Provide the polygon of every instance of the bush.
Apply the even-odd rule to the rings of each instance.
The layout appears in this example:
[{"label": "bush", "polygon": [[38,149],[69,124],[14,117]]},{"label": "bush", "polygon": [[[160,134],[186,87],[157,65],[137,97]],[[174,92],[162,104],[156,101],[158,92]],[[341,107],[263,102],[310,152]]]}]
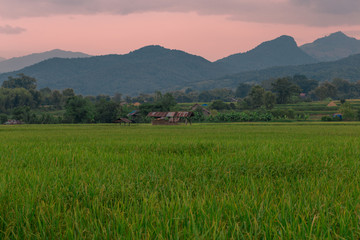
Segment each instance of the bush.
[{"label": "bush", "polygon": [[2,124],[8,121],[8,116],[6,114],[2,113],[0,115],[0,124]]},{"label": "bush", "polygon": [[329,116],[323,116],[321,119],[321,121],[333,121],[333,118]]}]

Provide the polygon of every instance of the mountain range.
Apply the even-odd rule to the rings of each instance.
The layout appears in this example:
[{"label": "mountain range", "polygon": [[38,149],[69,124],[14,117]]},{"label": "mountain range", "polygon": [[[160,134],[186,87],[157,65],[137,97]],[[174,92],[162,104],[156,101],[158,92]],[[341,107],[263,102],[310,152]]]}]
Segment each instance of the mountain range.
[{"label": "mountain range", "polygon": [[5,61],[7,59],[0,57],[0,62]]},{"label": "mountain range", "polygon": [[302,45],[300,48],[306,53],[319,61],[332,61],[341,59],[353,54],[357,54],[360,53],[360,41],[355,38],[349,37],[341,32],[337,32],[325,37],[316,40],[312,43]]},{"label": "mountain range", "polygon": [[[148,46],[123,55],[90,56],[82,53],[72,53],[55,50],[66,54],[60,58],[49,54],[48,59],[26,67],[16,71],[0,74],[0,83],[9,77],[21,73],[37,78],[38,82],[38,88],[48,87],[55,89],[73,88],[77,93],[86,95],[111,94],[119,92],[125,95],[137,95],[141,93],[151,93],[157,90],[166,91],[183,89],[189,87],[196,89],[208,89],[220,87],[236,87],[239,82],[257,82],[274,77],[279,77],[296,74],[302,74],[318,80],[330,80],[334,77],[340,77],[355,81],[360,79],[360,55],[348,56],[357,53],[357,45],[360,41],[339,32],[317,40],[312,43],[298,47],[294,39],[289,36],[282,36],[273,40],[265,42],[250,51],[243,53],[234,54],[214,62],[209,61],[201,57],[177,50],[172,50],[159,46]],[[26,59],[34,58],[34,54],[21,58]],[[9,59],[0,63],[0,71],[3,63],[7,63]],[[343,56],[348,57],[340,60]]]},{"label": "mountain range", "polygon": [[3,59],[2,61],[0,57],[0,73],[15,71],[19,70],[23,68],[27,67],[45,60],[52,58],[81,58],[90,57],[90,55],[78,52],[63,51],[63,50],[62,50],[57,49],[53,50],[41,53],[36,53],[28,55],[21,57],[17,57],[9,59]]},{"label": "mountain range", "polygon": [[303,51],[298,47],[295,41],[292,37],[285,35],[270,41],[266,41],[255,48],[245,53],[234,54],[219,60],[215,62],[222,65],[227,69],[229,73],[234,73],[246,71],[262,69],[275,66],[293,65],[297,65],[317,62],[317,60],[311,57]]},{"label": "mountain range", "polygon": [[356,54],[345,58],[335,61],[301,65],[295,66],[274,67],[261,70],[242,72],[235,74],[222,77],[217,79],[195,82],[187,86],[194,89],[203,90],[207,90],[217,88],[236,88],[238,84],[243,82],[252,83],[259,83],[266,80],[274,78],[279,78],[287,76],[293,76],[298,74],[307,76],[310,79],[314,79],[320,81],[329,81],[335,78],[342,78],[354,82],[360,80],[360,54]]}]

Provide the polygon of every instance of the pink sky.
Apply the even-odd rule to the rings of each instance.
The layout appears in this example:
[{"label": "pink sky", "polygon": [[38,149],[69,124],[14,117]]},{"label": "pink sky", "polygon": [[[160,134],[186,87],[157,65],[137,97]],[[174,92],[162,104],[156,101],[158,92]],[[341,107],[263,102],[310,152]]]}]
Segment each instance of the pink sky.
[{"label": "pink sky", "polygon": [[[180,6],[169,4],[169,0],[154,0],[150,4],[148,0],[134,0],[132,5],[127,5],[128,1],[120,0],[115,4],[113,0],[78,0],[77,5],[72,1],[65,1],[35,0],[31,1],[19,0],[0,0],[0,57],[8,58],[55,49],[84,52],[93,55],[118,54],[124,54],[144,46],[154,44],[168,48],[181,50],[204,57],[212,61],[236,53],[250,50],[262,42],[273,39],[281,35],[288,35],[293,36],[299,45],[310,42],[336,31],[342,31],[352,37],[360,38],[360,18],[356,16],[360,10],[360,0],[343,0],[340,8],[335,0],[267,0],[237,0],[224,0],[221,6],[214,0],[201,0],[196,4],[192,1],[184,0],[184,4]],[[21,4],[25,4],[21,9],[14,11]],[[33,3],[26,6],[29,2]]]}]

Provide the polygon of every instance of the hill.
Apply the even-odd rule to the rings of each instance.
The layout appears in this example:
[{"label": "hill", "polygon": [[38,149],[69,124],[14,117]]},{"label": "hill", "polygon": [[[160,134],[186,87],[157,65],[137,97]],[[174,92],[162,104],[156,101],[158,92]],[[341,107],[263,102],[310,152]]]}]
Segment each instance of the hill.
[{"label": "hill", "polygon": [[64,50],[55,49],[57,50],[53,50],[41,53],[36,53],[28,55],[21,57],[17,57],[9,59],[2,61],[0,59],[0,73],[15,71],[19,70],[26,67],[40,62],[48,59],[55,58],[80,58],[89,57],[89,55],[82,53],[78,52],[62,51]]},{"label": "hill", "polygon": [[317,61],[311,57],[301,50],[297,45],[295,41],[292,37],[285,35],[270,41],[265,42],[261,44],[255,48],[245,53],[241,53],[235,54],[219,60],[216,63],[224,66],[230,72],[234,73],[246,71],[263,69],[276,66],[293,65],[298,65],[302,64],[313,63]]},{"label": "hill", "polygon": [[222,88],[227,87],[232,88],[236,88],[240,82],[259,83],[262,81],[272,78],[276,78],[288,76],[292,76],[296,74],[301,74],[306,76],[309,78],[321,81],[331,80],[335,78],[342,78],[351,81],[356,81],[360,80],[360,53],[337,61],[319,63],[295,66],[275,67],[257,71],[252,71],[244,72],[232,75],[228,75],[224,77],[216,79],[194,83],[188,86],[197,89],[206,90],[204,89]]},{"label": "hill", "polygon": [[215,77],[220,77],[227,74],[222,68],[201,57],[193,55],[177,50],[171,50],[158,46],[148,46],[124,55],[111,55],[72,59],[64,59],[58,58],[50,59],[15,72],[0,75],[0,83],[5,80],[10,76],[20,73],[38,78],[38,88],[48,87],[55,89],[73,88],[77,93],[86,95],[109,94],[113,94],[117,92],[128,95],[134,95],[142,93],[151,93],[157,90],[165,90],[181,88],[191,82],[200,81]]},{"label": "hill", "polygon": [[0,62],[5,61],[7,59],[0,57]]},{"label": "hill", "polygon": [[355,38],[349,37],[341,32],[337,32],[325,37],[316,40],[312,43],[306,44],[300,47],[304,51],[309,55],[315,58],[320,61],[332,61],[347,57],[351,55],[360,53],[360,41]]}]

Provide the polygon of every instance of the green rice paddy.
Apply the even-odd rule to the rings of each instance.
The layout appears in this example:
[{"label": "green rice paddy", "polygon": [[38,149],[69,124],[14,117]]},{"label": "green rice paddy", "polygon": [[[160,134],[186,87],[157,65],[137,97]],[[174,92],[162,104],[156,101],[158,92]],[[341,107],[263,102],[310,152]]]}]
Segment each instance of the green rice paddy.
[{"label": "green rice paddy", "polygon": [[0,126],[0,239],[360,239],[360,123],[262,123],[248,124],[201,124],[189,126],[162,126],[140,125],[128,127],[113,125],[42,125]]}]

